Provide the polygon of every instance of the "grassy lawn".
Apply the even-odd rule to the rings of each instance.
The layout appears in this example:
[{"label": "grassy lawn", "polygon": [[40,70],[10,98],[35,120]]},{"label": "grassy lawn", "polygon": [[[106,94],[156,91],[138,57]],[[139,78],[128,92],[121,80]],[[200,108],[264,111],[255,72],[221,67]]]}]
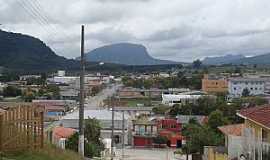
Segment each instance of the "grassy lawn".
[{"label": "grassy lawn", "polygon": [[27,151],[18,153],[14,153],[11,155],[6,156],[6,159],[4,157],[4,160],[83,160],[82,159],[77,153],[67,150],[63,150],[51,145],[46,145],[43,149],[34,151]]},{"label": "grassy lawn", "polygon": [[127,101],[126,99],[128,107],[136,107],[138,103],[139,104],[144,104],[144,106],[150,106],[150,100],[148,99],[128,99]]}]

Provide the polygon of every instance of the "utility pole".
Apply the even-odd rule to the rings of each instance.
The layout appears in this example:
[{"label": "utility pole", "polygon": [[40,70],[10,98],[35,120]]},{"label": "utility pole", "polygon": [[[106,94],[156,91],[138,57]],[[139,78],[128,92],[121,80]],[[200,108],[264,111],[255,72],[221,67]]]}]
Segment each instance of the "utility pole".
[{"label": "utility pole", "polygon": [[124,159],[124,150],[125,142],[124,144],[125,138],[125,127],[124,129],[125,125],[124,113],[124,109],[122,112],[122,159]]},{"label": "utility pole", "polygon": [[80,83],[80,98],[79,115],[79,137],[78,150],[79,154],[81,154],[84,158],[84,94],[84,75],[85,70],[84,55],[84,25],[82,25],[81,28],[81,66]]},{"label": "utility pole", "polygon": [[114,154],[114,104],[113,100],[114,100],[112,96],[111,100],[112,110],[112,124],[111,139],[111,160],[113,160]]}]

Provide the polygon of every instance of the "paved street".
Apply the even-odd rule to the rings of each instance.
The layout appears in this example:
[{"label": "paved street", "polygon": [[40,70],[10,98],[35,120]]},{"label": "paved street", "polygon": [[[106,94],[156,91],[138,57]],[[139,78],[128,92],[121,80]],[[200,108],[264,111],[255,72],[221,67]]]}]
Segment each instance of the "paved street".
[{"label": "paved street", "polygon": [[116,160],[124,159],[125,160],[185,160],[186,158],[185,156],[179,157],[174,156],[173,152],[175,151],[172,149],[156,149],[158,148],[150,149],[136,149],[130,148],[132,149],[125,149],[124,152],[124,158],[120,158],[122,157],[122,150],[120,149],[119,148],[116,152],[117,155]]},{"label": "paved street", "polygon": [[122,85],[117,84],[115,85],[110,86],[112,87],[108,87],[104,89],[99,93],[95,96],[93,97],[87,97],[85,100],[85,110],[90,109],[100,109],[100,107],[104,100],[116,93],[117,89],[120,89],[118,88]]},{"label": "paved street", "polygon": [[[118,88],[122,86],[118,84],[114,84],[110,87],[108,87],[102,90],[100,93],[93,97],[89,97],[85,99],[85,110],[96,110],[100,109],[100,105],[102,104],[105,99],[111,96],[115,93],[116,93],[117,89],[120,89]],[[76,110],[70,113],[68,113],[60,119],[65,119],[65,117],[77,117],[79,113],[77,112],[79,112],[78,107]],[[52,126],[57,126],[62,122],[58,121],[56,121],[54,122],[49,124],[45,124],[45,130],[54,127]]]}]

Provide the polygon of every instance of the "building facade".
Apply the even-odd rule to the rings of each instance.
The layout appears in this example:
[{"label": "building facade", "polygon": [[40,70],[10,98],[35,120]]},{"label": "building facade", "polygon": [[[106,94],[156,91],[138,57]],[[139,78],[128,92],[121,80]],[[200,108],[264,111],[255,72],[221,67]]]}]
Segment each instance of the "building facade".
[{"label": "building facade", "polygon": [[215,76],[216,75],[211,75],[205,74],[203,79],[202,80],[202,89],[204,92],[213,93],[226,93],[228,90],[228,82],[227,78]]},{"label": "building facade", "polygon": [[255,96],[256,95],[262,95],[264,94],[265,86],[265,80],[261,78],[230,78],[228,84],[228,88],[229,96],[232,98],[238,98],[242,96],[244,89],[248,89],[249,93],[249,95]]}]

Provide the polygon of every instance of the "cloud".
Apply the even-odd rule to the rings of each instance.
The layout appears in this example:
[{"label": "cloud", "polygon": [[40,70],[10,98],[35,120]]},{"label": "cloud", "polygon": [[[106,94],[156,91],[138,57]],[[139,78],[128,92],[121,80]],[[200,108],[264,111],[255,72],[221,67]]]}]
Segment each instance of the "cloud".
[{"label": "cloud", "polygon": [[59,54],[70,58],[77,57],[80,49],[80,28],[81,24],[85,24],[86,40],[86,50],[88,51],[100,46],[113,43],[124,42],[128,42],[139,43],[145,45],[151,55],[157,58],[182,61],[191,61],[198,58],[203,58],[207,56],[213,56],[224,55],[230,53],[234,54],[255,55],[270,52],[270,11],[270,4],[268,0],[222,0],[218,1],[214,0],[172,0],[168,1],[160,0],[81,0],[77,1],[71,0],[7,0],[0,0],[0,20],[1,28],[9,31],[20,32],[37,37],[44,41]]}]

